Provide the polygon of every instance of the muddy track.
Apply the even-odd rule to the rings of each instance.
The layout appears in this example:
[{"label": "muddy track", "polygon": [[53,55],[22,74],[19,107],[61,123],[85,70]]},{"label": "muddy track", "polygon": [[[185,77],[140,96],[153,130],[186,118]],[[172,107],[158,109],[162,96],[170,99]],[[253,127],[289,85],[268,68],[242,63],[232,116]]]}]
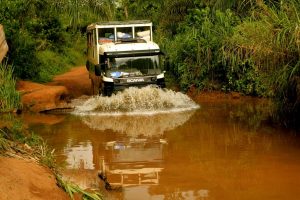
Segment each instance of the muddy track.
[{"label": "muddy track", "polygon": [[71,99],[79,97],[85,95],[90,95],[90,80],[88,76],[88,72],[84,66],[72,68],[69,72],[56,76],[53,81],[46,84],[41,84],[28,81],[18,81],[17,86],[17,90],[21,92],[22,98],[23,111],[38,112],[44,112],[54,110],[58,110],[71,109],[68,104]]}]

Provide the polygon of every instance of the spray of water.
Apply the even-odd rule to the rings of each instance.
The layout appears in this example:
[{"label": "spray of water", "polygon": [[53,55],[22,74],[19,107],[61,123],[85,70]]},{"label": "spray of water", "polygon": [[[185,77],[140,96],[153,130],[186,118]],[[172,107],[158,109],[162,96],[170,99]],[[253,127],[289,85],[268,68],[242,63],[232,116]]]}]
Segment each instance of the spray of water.
[{"label": "spray of water", "polygon": [[171,90],[163,90],[153,86],[148,86],[140,89],[133,87],[127,89],[120,93],[114,94],[110,97],[104,97],[100,96],[92,97],[87,100],[81,105],[76,107],[74,113],[82,115],[92,115],[133,114],[146,114],[165,113],[174,112],[197,109],[200,106],[195,103],[187,96],[179,92],[175,92]]}]

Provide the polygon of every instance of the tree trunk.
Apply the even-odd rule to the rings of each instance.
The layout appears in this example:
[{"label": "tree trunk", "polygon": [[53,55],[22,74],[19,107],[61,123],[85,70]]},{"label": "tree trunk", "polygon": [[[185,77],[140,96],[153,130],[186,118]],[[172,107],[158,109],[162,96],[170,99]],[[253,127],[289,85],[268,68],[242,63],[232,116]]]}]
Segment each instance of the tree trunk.
[{"label": "tree trunk", "polygon": [[0,63],[1,63],[6,54],[8,50],[8,46],[5,39],[5,35],[4,30],[2,25],[0,23]]}]

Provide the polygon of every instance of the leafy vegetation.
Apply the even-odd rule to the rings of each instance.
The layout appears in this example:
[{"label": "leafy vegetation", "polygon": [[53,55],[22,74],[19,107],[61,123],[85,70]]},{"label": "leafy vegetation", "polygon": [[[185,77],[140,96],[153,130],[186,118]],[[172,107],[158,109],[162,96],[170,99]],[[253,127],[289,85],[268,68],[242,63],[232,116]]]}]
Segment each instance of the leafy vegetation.
[{"label": "leafy vegetation", "polygon": [[[299,51],[299,20],[300,13],[299,2],[292,0],[284,1],[225,1],[217,0],[215,1],[194,1],[194,7],[188,9],[183,20],[176,23],[176,32],[159,31],[158,40],[169,56],[170,69],[179,80],[182,89],[187,90],[191,87],[195,87],[201,90],[205,89],[212,90],[235,91],[248,95],[267,97],[273,98],[278,105],[278,117],[286,126],[297,126],[297,120],[300,116],[299,107]],[[166,25],[159,24],[158,30]]]},{"label": "leafy vegetation", "polygon": [[16,0],[12,1],[8,0],[2,0],[0,3],[0,21],[4,26],[8,45],[10,50],[7,56],[7,62],[15,67],[14,74],[21,79],[28,79],[43,82],[50,81],[53,75],[66,71],[71,66],[85,63],[84,62],[85,38],[83,27],[92,21],[101,19],[98,14],[100,7],[91,12],[93,1],[88,1],[84,2],[75,0],[71,1],[34,0]]}]

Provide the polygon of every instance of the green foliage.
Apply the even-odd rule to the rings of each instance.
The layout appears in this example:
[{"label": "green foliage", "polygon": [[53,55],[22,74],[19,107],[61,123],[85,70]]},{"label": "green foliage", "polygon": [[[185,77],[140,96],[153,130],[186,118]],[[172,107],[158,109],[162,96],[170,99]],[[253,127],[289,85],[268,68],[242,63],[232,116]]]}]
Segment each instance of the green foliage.
[{"label": "green foliage", "polygon": [[[173,28],[168,27],[166,21],[162,19],[158,26],[156,38],[169,57],[169,69],[179,79],[181,88],[185,90],[193,85],[200,89],[221,89],[225,91],[237,91],[248,95],[272,97],[278,102],[278,111],[280,120],[287,124],[291,123],[295,125],[300,116],[299,107],[299,65],[300,31],[299,27],[300,21],[300,4],[297,0],[279,1],[275,0],[255,1],[240,1],[232,0],[228,1],[218,0],[198,0],[186,11],[182,12],[184,17],[177,20]],[[168,12],[167,18],[172,19],[176,12]],[[173,1],[179,5],[181,1]]]},{"label": "green foliage", "polygon": [[5,65],[0,63],[0,112],[9,112],[19,108],[20,106],[20,96],[19,92],[16,91],[16,82],[13,76],[13,70],[12,66]]},{"label": "green foliage", "polygon": [[[83,45],[85,45],[85,37],[79,33],[68,32],[68,26],[75,30],[78,26],[68,24],[71,16],[65,14],[67,9],[69,11],[68,3],[75,2],[63,1],[57,2],[50,0],[33,0],[29,1],[23,0],[17,0],[13,1],[5,0],[0,1],[0,21],[4,26],[7,42],[9,46],[8,59],[8,63],[14,65],[14,74],[21,79],[28,79],[42,82],[49,81],[56,74],[66,71],[70,65],[76,65],[84,63]],[[64,24],[66,18],[68,23]],[[85,24],[91,23],[86,21]],[[84,4],[87,6],[87,2]]]},{"label": "green foliage", "polygon": [[171,68],[173,71],[179,78],[183,89],[187,89],[189,86],[194,85],[202,89],[208,86],[212,82],[217,82],[221,83],[225,81],[226,77],[225,71],[227,66],[222,63],[221,50],[222,45],[225,39],[231,35],[233,31],[233,26],[239,22],[239,18],[229,11],[223,12],[219,11],[215,12],[208,8],[203,9],[193,9],[187,17],[185,23],[182,23],[178,30],[180,33],[175,36],[173,40],[169,41],[165,47],[167,50],[170,58]]},{"label": "green foliage", "polygon": [[36,51],[43,50],[47,48],[56,48],[63,45],[62,29],[58,19],[52,15],[47,8],[47,4],[45,0],[34,0],[30,1],[20,0],[13,1],[3,0],[0,4],[0,22],[4,25],[7,41],[9,46],[8,61],[9,63],[14,65],[15,69],[15,74],[22,79],[31,79],[38,76],[40,68],[42,67],[36,55]]},{"label": "green foliage", "polygon": [[252,69],[258,73],[259,80],[258,85],[264,85],[265,88],[261,95],[274,97],[277,102],[280,121],[293,126],[298,126],[296,120],[300,118],[299,99],[300,94],[299,89],[299,82],[298,78],[300,74],[299,72],[300,46],[299,47],[300,33],[299,27],[300,21],[300,5],[295,1],[292,0],[283,2],[279,5],[269,6],[263,3],[258,4],[256,9],[253,10],[252,16],[245,20],[239,25],[235,29],[233,36],[228,40],[224,49],[224,57],[232,66],[232,71],[237,71],[243,63],[247,60],[253,65]]},{"label": "green foliage", "polygon": [[237,67],[232,68],[228,70],[226,75],[227,77],[227,84],[223,86],[222,90],[227,91],[238,91],[243,93],[243,94],[255,96],[266,96],[266,84],[264,84],[262,74],[257,71],[251,62],[246,60],[244,63],[240,63]]},{"label": "green foliage", "polygon": [[139,19],[148,19],[156,23],[158,22],[159,13],[160,13],[162,5],[163,5],[163,1],[157,0],[144,1],[140,0],[123,0],[119,1],[120,5],[117,10],[116,14],[116,18],[119,20],[123,20],[134,19],[134,20]]},{"label": "green foliage", "polygon": [[33,80],[39,82],[48,82],[52,80],[53,76],[63,73],[70,69],[72,67],[79,64],[83,65],[85,61],[84,52],[85,48],[85,38],[79,35],[74,34],[68,37],[68,41],[73,44],[66,44],[62,51],[56,52],[58,51],[47,50],[35,52],[41,67],[38,74]]},{"label": "green foliage", "polygon": [[93,0],[84,1],[76,0],[47,0],[53,13],[57,14],[60,18],[64,26],[68,28],[71,32],[75,32],[86,26],[91,23],[97,21],[110,20],[114,20],[115,16],[116,8],[116,0],[101,0],[103,1]]}]

